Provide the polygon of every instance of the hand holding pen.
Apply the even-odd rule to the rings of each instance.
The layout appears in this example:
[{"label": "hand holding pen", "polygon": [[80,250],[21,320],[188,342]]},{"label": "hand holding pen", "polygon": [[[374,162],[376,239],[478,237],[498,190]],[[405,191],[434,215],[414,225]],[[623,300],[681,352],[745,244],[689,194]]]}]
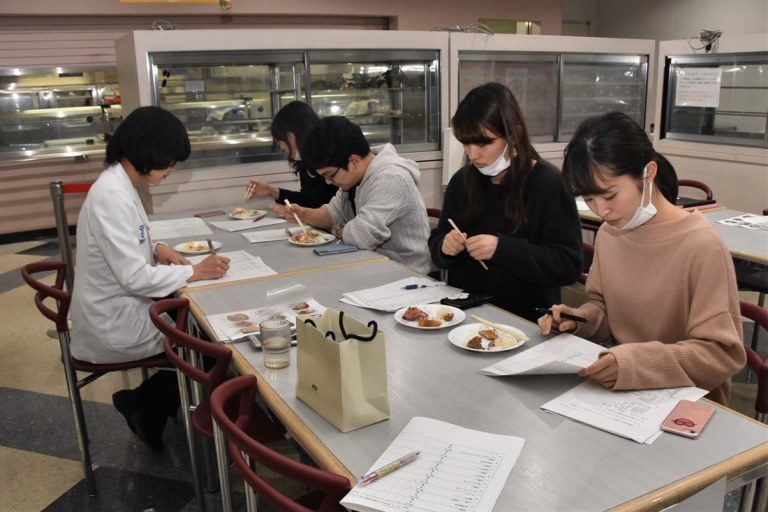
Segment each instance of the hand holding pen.
[{"label": "hand holding pen", "polygon": [[588,321],[584,318],[579,316],[573,315],[571,310],[566,305],[553,305],[550,309],[536,308],[536,311],[544,315],[538,319],[538,323],[544,335],[549,335],[554,327],[557,332],[573,332],[577,327],[577,322],[584,323]]},{"label": "hand holding pen", "polygon": [[374,471],[372,471],[362,476],[359,480],[359,485],[366,485],[376,480],[416,460],[420,452],[412,452]]}]

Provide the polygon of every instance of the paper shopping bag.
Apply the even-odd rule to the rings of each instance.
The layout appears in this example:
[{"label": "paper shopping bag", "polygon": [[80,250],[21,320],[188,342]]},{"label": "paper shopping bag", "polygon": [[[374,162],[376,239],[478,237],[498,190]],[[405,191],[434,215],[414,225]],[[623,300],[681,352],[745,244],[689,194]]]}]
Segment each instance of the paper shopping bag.
[{"label": "paper shopping bag", "polygon": [[389,415],[385,345],[384,334],[373,321],[367,325],[330,308],[319,318],[299,316],[297,320],[297,377],[296,396],[341,431],[346,432],[387,419]]}]

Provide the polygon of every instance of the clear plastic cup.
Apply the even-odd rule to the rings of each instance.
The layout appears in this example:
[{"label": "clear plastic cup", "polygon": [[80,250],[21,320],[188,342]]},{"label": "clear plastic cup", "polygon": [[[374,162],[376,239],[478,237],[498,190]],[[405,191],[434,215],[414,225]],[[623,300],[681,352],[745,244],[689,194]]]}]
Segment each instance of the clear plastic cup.
[{"label": "clear plastic cup", "polygon": [[267,368],[274,369],[284,368],[290,365],[291,331],[291,324],[288,320],[282,319],[269,319],[260,322],[260,333],[261,347],[264,360],[264,364]]}]

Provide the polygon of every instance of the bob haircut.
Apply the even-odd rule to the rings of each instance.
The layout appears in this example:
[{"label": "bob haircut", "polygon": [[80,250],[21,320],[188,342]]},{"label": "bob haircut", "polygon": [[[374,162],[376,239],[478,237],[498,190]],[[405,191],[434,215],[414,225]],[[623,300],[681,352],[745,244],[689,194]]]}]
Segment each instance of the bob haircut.
[{"label": "bob haircut", "polygon": [[[510,151],[511,165],[499,185],[504,192],[505,213],[507,228],[511,234],[525,221],[524,186],[528,175],[532,169],[531,161],[541,159],[531,144],[525,122],[519,105],[509,88],[499,83],[489,83],[474,88],[462,99],[451,121],[451,125],[454,136],[463,144],[487,144],[498,138],[504,138]],[[462,217],[465,225],[474,221],[480,214],[484,201],[481,196],[484,177],[479,171],[464,173],[467,201]],[[517,154],[513,157],[513,148]]]},{"label": "bob haircut", "polygon": [[678,179],[674,168],[664,156],[656,152],[646,133],[637,123],[622,112],[613,112],[585,119],[577,129],[572,139],[565,148],[565,156],[562,169],[565,186],[572,195],[600,195],[607,192],[597,184],[596,179],[629,175],[638,182],[638,189],[642,189],[643,168],[651,161],[656,162],[658,168],[654,183],[665,198],[672,203],[676,202],[678,190]]},{"label": "bob haircut", "polygon": [[185,161],[192,150],[185,127],[173,114],[159,107],[145,106],[136,109],[122,121],[107,144],[105,164],[111,166],[126,158],[140,174],[148,174],[153,170],[162,170],[173,166],[178,162]]},{"label": "bob haircut", "polygon": [[304,143],[300,148],[301,157],[308,169],[316,170],[328,167],[342,168],[346,170],[349,163],[349,158],[354,154],[363,158],[370,154],[370,147],[362,132],[360,127],[342,116],[329,116],[321,119],[306,135]]},{"label": "bob haircut", "polygon": [[[281,141],[287,145],[289,144],[288,137],[289,132],[293,134],[296,140],[296,149],[300,148],[303,144],[306,134],[310,130],[319,122],[319,118],[310,105],[300,101],[292,101],[279,110],[275,116],[270,127],[270,131],[272,136],[275,141]],[[288,161],[297,173],[301,170],[305,170],[306,167],[301,160],[296,160],[289,154]]]}]

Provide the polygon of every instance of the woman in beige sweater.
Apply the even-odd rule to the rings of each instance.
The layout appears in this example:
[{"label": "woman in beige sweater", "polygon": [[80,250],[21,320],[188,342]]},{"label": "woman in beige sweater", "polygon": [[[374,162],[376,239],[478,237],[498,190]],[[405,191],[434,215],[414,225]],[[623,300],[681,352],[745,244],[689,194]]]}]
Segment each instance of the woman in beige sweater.
[{"label": "woman in beige sweater", "polygon": [[[742,342],[742,330],[737,289],[731,256],[709,221],[697,211],[691,213],[676,207],[677,177],[673,167],[662,155],[656,153],[644,130],[624,114],[615,112],[588,119],[581,124],[567,147],[563,168],[564,181],[573,195],[582,195],[592,211],[605,221],[598,232],[595,254],[586,285],[589,301],[578,309],[556,304],[552,308],[553,314],[540,317],[539,323],[545,335],[554,330],[570,332],[602,344],[612,341],[615,345],[603,352],[597,361],[579,373],[610,389],[625,390],[696,386],[710,391],[708,398],[726,405],[730,391],[730,378],[744,366],[746,358]],[[560,317],[563,312],[585,317],[588,322],[580,324]]]}]

